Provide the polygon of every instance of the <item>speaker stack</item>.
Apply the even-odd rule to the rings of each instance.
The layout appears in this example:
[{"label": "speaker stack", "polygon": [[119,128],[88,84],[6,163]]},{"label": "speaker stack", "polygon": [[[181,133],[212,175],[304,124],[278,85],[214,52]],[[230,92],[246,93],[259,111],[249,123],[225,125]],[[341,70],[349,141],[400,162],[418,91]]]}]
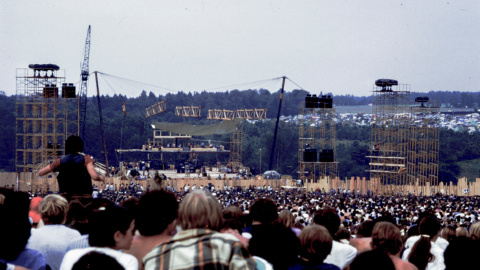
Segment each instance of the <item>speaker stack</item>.
[{"label": "speaker stack", "polygon": [[57,98],[58,96],[58,89],[55,84],[46,84],[43,90],[43,97],[46,98]]},{"label": "speaker stack", "polygon": [[319,155],[320,162],[334,162],[334,155],[333,150],[322,150]]},{"label": "speaker stack", "polygon": [[72,82],[68,84],[67,83],[63,83],[62,86],[62,97],[65,98],[75,98],[76,96],[75,91],[76,89]]},{"label": "speaker stack", "polygon": [[317,149],[305,149],[304,152],[304,162],[317,162]]}]

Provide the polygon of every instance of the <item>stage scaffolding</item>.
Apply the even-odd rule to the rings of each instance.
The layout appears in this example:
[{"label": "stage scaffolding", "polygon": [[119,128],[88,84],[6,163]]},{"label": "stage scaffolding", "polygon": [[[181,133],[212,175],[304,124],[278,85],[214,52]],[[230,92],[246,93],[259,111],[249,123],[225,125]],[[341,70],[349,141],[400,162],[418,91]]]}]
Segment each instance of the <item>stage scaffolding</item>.
[{"label": "stage scaffolding", "polygon": [[[432,103],[427,106],[423,103],[414,105],[410,98],[409,85],[395,85],[387,87],[375,85],[373,89],[371,142],[370,161],[370,180],[377,179],[380,185],[375,188],[376,193],[393,194],[398,192],[419,194],[422,190],[424,194],[434,193],[433,185],[438,185],[438,127],[434,124],[436,120],[434,115],[439,112],[439,107]],[[418,182],[423,187],[421,191],[410,190],[413,185]]]},{"label": "stage scaffolding", "polygon": [[[298,161],[299,165],[298,178],[305,182],[316,183],[322,179],[335,178],[337,175],[338,162],[335,161],[335,148],[336,128],[334,118],[336,113],[332,100],[331,95],[318,97],[312,96],[307,96],[306,101],[300,105],[299,126],[299,138]],[[314,106],[309,100],[313,100]]]},{"label": "stage scaffolding", "polygon": [[233,171],[237,171],[242,168],[243,168],[242,159],[242,129],[241,125],[238,125],[236,129],[232,134],[231,132],[230,145],[230,150],[229,163],[232,167]]},{"label": "stage scaffolding", "polygon": [[30,65],[30,69],[16,69],[16,101],[15,105],[16,115],[16,146],[15,159],[17,172],[25,172],[34,171],[48,164],[53,160],[64,154],[64,144],[67,137],[71,135],[78,135],[79,129],[79,121],[78,98],[74,85],[65,83],[65,72],[54,65]]}]

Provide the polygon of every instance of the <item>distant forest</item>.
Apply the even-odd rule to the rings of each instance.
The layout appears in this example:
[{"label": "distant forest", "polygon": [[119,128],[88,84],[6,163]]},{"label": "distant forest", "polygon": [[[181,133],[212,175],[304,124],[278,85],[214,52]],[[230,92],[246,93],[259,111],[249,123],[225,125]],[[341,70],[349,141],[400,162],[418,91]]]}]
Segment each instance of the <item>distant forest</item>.
[{"label": "distant forest", "polygon": [[[109,164],[116,165],[121,161],[146,160],[147,156],[143,154],[117,154],[114,149],[140,149],[153,135],[152,122],[186,122],[198,125],[218,123],[218,121],[206,119],[207,111],[211,109],[226,109],[230,110],[241,109],[266,108],[268,120],[242,124],[243,132],[242,152],[244,165],[250,167],[256,174],[268,169],[276,119],[279,105],[280,91],[273,92],[263,89],[211,93],[206,91],[190,93],[179,92],[175,94],[158,95],[144,91],[137,97],[128,99],[125,95],[100,96],[106,138]],[[370,127],[359,127],[338,123],[337,134],[336,159],[339,163],[338,170],[340,177],[364,176],[368,178],[368,159]],[[480,158],[480,134],[471,134],[442,129],[440,133],[440,180],[445,182],[454,181],[461,176],[457,162]],[[298,169],[298,126],[292,122],[280,122],[273,162],[273,169],[296,178]],[[0,95],[0,124],[3,128],[0,137],[0,171],[15,171],[15,96]],[[105,162],[100,129],[97,98],[88,98],[85,143],[85,151],[101,162]],[[412,99],[418,96],[427,96],[432,100],[437,100],[442,106],[456,108],[478,108],[480,103],[480,93],[464,92],[432,91],[428,93],[412,93]],[[295,90],[284,94],[281,115],[297,115],[301,104],[308,92],[304,90]],[[333,101],[336,106],[365,105],[371,103],[372,97],[358,97],[351,95],[333,95]],[[202,106],[201,118],[184,118],[175,116],[176,106]],[[163,100],[167,101],[167,112],[145,119],[145,108]],[[200,142],[211,142],[218,145],[224,145],[229,150],[229,135],[218,136],[195,138]],[[198,158],[206,164],[227,160],[229,156],[213,155],[206,155]],[[127,114],[123,117],[122,102],[126,103]],[[166,162],[175,162],[176,157],[165,157]],[[159,156],[151,155],[150,160],[160,159]]]}]

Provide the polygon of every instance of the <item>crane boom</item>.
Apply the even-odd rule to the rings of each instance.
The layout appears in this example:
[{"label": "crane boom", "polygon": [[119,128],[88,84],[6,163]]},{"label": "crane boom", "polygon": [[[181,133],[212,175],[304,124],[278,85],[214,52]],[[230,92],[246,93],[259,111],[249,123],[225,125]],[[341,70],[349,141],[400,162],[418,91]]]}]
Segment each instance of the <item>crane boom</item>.
[{"label": "crane boom", "polygon": [[91,30],[91,26],[89,25],[85,44],[84,53],[84,57],[81,69],[81,87],[79,97],[79,113],[78,117],[80,124],[80,133],[81,131],[80,137],[84,138],[86,122],[86,118],[87,96],[87,88],[89,73],[89,64],[90,44],[91,40],[90,38]]}]

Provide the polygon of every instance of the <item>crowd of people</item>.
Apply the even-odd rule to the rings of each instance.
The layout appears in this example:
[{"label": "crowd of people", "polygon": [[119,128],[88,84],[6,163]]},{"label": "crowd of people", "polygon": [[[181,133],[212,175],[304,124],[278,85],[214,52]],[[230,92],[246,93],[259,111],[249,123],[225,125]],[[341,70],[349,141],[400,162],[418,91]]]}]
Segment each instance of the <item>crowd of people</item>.
[{"label": "crowd of people", "polygon": [[237,188],[217,189],[208,186],[186,191],[158,190],[136,192],[121,201],[106,197],[89,198],[86,203],[74,198],[67,199],[59,194],[30,198],[28,194],[2,188],[0,214],[5,222],[1,222],[4,244],[0,250],[0,261],[5,265],[35,269],[85,269],[84,265],[120,269],[193,269],[199,267],[214,269],[437,269],[458,269],[472,260],[472,256],[480,251],[480,197],[465,197],[365,196],[354,194],[311,192],[279,189]]},{"label": "crowd of people", "polygon": [[480,197],[432,196],[376,196],[345,192],[306,191],[302,189],[277,189],[270,187],[235,187],[194,186],[177,190],[170,187],[156,190],[143,190],[132,182],[129,186],[118,187],[106,185],[100,191],[91,187],[91,179],[104,180],[92,168],[92,159],[83,153],[83,142],[77,137],[68,137],[66,144],[66,155],[39,171],[40,175],[58,171],[59,193],[33,197],[26,193],[7,188],[0,189],[0,239],[0,269],[75,269],[147,269],[243,269],[280,270],[397,269],[419,270],[444,269],[464,269],[471,266],[480,250]]}]

